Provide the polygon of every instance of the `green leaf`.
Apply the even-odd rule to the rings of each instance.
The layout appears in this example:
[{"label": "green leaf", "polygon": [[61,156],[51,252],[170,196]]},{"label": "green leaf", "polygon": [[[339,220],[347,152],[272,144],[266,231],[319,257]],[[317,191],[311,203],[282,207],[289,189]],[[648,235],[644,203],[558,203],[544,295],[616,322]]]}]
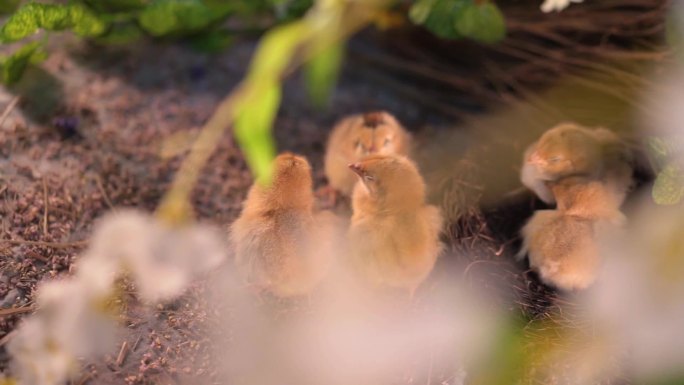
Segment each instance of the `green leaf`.
[{"label": "green leaf", "polygon": [[652,196],[656,204],[663,205],[673,205],[679,203],[684,196],[684,174],[681,169],[681,168],[674,164],[669,164],[659,173],[654,183],[652,191]]},{"label": "green leaf", "polygon": [[[445,39],[454,39],[463,37],[458,32],[454,26],[454,22],[466,6],[472,3],[472,0],[422,0],[421,3],[424,8],[414,12],[417,20],[424,19],[423,25],[434,34]],[[423,16],[429,6],[431,6],[427,17]]]},{"label": "green leaf", "polygon": [[412,22],[416,24],[424,24],[427,20],[431,12],[434,5],[437,0],[419,0],[414,3],[411,7],[409,11],[409,17]]},{"label": "green leaf", "polygon": [[17,8],[19,6],[20,0],[0,0],[0,14],[8,14],[14,12]]},{"label": "green leaf", "polygon": [[85,0],[85,2],[93,9],[101,13],[110,12],[128,12],[137,10],[142,8],[146,6],[149,2],[148,0]]},{"label": "green leaf", "polygon": [[486,2],[480,4],[476,3],[466,6],[457,17],[454,24],[456,31],[461,35],[472,39],[482,43],[492,44],[504,38],[506,33],[506,29],[504,17],[496,5],[491,3]]},{"label": "green leaf", "polygon": [[271,181],[272,161],[275,156],[275,143],[270,131],[277,112],[281,97],[281,89],[279,84],[285,71],[290,64],[297,48],[310,37],[310,27],[302,20],[274,28],[263,37],[251,63],[245,86],[246,94],[241,98],[240,105],[236,107],[235,134],[238,141],[245,154],[249,166],[260,183],[267,184]]},{"label": "green leaf", "polygon": [[190,41],[192,48],[198,51],[208,53],[217,53],[225,51],[233,42],[233,37],[228,32],[222,31],[212,31],[194,36]]},{"label": "green leaf", "polygon": [[11,55],[0,60],[0,66],[1,80],[3,84],[10,85],[18,81],[29,64],[34,64],[45,59],[46,55],[42,48],[42,42],[33,42],[24,46]]},{"label": "green leaf", "polygon": [[266,78],[275,80],[280,78],[291,61],[296,49],[310,36],[310,29],[308,25],[300,21],[301,22],[295,22],[274,28],[263,37],[251,64],[248,79],[261,79]]},{"label": "green leaf", "polygon": [[258,182],[266,185],[270,184],[272,177],[272,162],[276,153],[275,145],[271,130],[274,121],[280,104],[282,91],[278,81],[266,81],[262,83],[253,85],[255,92],[245,98],[238,108],[234,125],[235,129],[235,135],[244,153],[248,164]]},{"label": "green leaf", "polygon": [[316,54],[307,64],[305,68],[305,75],[306,83],[310,96],[316,105],[320,107],[325,105],[329,98],[330,93],[336,82],[344,53],[344,46],[340,43],[335,43]]},{"label": "green leaf", "polygon": [[419,0],[414,3],[409,11],[409,16],[413,23],[425,26],[429,30],[437,36],[447,39],[453,39],[467,37],[483,43],[492,43],[504,38],[506,30],[504,17],[496,5],[487,1],[459,0]]},{"label": "green leaf", "polygon": [[68,6],[69,12],[70,25],[68,27],[72,29],[77,35],[84,37],[94,37],[102,34],[107,30],[107,25],[90,10],[81,4],[75,3]]},{"label": "green leaf", "polygon": [[129,22],[127,23],[113,23],[107,33],[94,39],[98,43],[114,45],[124,45],[129,44],[140,39],[144,34],[137,24]]},{"label": "green leaf", "polygon": [[269,0],[272,4],[275,15],[278,20],[289,20],[300,17],[309,9],[310,9],[314,2],[313,0]]},{"label": "green leaf", "polygon": [[649,154],[658,170],[664,168],[673,152],[672,146],[662,138],[656,137],[649,137],[647,141],[648,143]]},{"label": "green leaf", "polygon": [[0,30],[0,39],[4,42],[11,42],[19,40],[36,33],[40,29],[57,31],[69,29],[81,36],[88,37],[98,36],[106,31],[107,25],[83,4],[75,3],[66,5],[56,4],[29,3],[23,6],[9,18]]},{"label": "green leaf", "polygon": [[158,37],[170,35],[184,35],[196,33],[208,27],[217,21],[225,17],[225,14],[215,12],[198,0],[158,0],[142,10],[138,17],[138,20],[142,28],[152,35]]}]

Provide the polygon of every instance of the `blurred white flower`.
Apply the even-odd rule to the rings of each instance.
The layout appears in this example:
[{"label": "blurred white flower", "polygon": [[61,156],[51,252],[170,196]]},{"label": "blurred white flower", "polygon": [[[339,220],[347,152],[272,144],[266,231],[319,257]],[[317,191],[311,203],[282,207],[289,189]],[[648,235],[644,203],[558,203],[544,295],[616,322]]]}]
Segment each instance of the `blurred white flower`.
[{"label": "blurred white flower", "polygon": [[12,358],[12,370],[22,385],[54,385],[64,383],[77,368],[77,358],[101,354],[109,349],[116,335],[117,330],[114,318],[108,312],[107,307],[115,292],[115,280],[126,270],[132,274],[141,298],[148,301],[169,300],[181,294],[196,275],[207,272],[221,264],[226,253],[217,231],[204,226],[168,227],[151,216],[133,211],[126,211],[107,216],[99,223],[92,238],[90,247],[78,263],[76,275],[67,279],[43,283],[36,292],[38,310],[17,329],[17,335],[8,343],[8,351]]},{"label": "blurred white flower", "polygon": [[76,358],[105,352],[111,345],[114,339],[116,329],[114,320],[104,312],[102,304],[103,299],[77,279],[46,282],[39,287],[37,295],[38,311],[18,328],[17,335],[8,343],[8,351],[12,357],[13,370],[23,385],[46,385],[63,383],[77,368]]},{"label": "blurred white flower", "polygon": [[568,7],[572,3],[580,3],[584,0],[545,0],[543,4],[542,4],[540,8],[544,13],[548,13],[554,11],[559,12],[563,10]]},{"label": "blurred white flower", "polygon": [[30,318],[23,322],[17,332],[8,345],[8,353],[12,356],[11,367],[14,374],[19,380],[21,385],[60,385],[71,375],[75,372],[76,367],[74,357],[63,350],[56,348],[50,339],[48,330],[40,318]]},{"label": "blurred white flower", "polygon": [[103,219],[93,235],[92,244],[87,256],[98,266],[85,266],[91,272],[108,280],[110,276],[104,276],[108,268],[102,267],[117,263],[132,273],[136,286],[141,298],[150,302],[171,300],[181,294],[196,275],[210,271],[216,267],[225,259],[227,248],[223,245],[220,235],[213,229],[199,224],[185,227],[169,227],[148,215],[134,211],[125,211],[119,213],[111,214]]},{"label": "blurred white flower", "polygon": [[646,382],[669,375],[684,375],[684,335],[681,331],[684,319],[684,207],[679,206],[675,209],[655,206],[646,198],[642,210],[633,217],[632,222],[636,224],[624,240],[611,246],[601,279],[593,291],[587,293],[586,303],[590,309],[592,321],[598,329],[611,336],[619,354],[629,351],[629,368],[640,380]]}]

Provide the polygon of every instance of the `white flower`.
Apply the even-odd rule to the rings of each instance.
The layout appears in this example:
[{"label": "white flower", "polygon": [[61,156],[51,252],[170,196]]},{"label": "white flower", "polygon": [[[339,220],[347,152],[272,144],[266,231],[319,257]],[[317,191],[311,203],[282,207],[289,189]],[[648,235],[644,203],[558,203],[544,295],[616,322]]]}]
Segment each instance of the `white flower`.
[{"label": "white flower", "polygon": [[61,385],[74,372],[76,367],[74,357],[61,349],[56,349],[49,338],[49,331],[45,326],[40,318],[32,317],[23,322],[18,330],[17,335],[13,337],[8,345],[8,351],[12,358],[11,367],[14,374],[20,381],[20,385]]},{"label": "white flower", "polygon": [[111,347],[116,331],[115,322],[111,317],[103,313],[100,306],[103,299],[77,278],[44,283],[38,288],[37,299],[38,310],[35,315],[21,325],[16,336],[8,343],[8,351],[13,356],[12,365],[22,384],[36,384],[43,385],[63,383],[77,368],[76,357],[86,356],[102,353]]},{"label": "white flower", "polygon": [[[169,227],[148,215],[133,211],[126,211],[106,216],[95,232],[88,255],[99,264],[108,265],[114,261],[129,270],[132,274],[138,291],[142,299],[152,302],[169,300],[181,294],[196,275],[210,271],[219,265],[225,258],[227,249],[222,243],[219,234],[209,227],[198,225],[183,227]],[[107,268],[101,267],[97,275],[106,273]],[[95,267],[90,268],[86,265],[93,272]]]},{"label": "white flower", "polygon": [[107,314],[106,302],[114,293],[115,281],[126,269],[132,274],[141,298],[148,301],[168,300],[180,295],[195,276],[217,267],[225,257],[225,249],[217,232],[204,226],[168,227],[151,216],[133,211],[126,211],[105,217],[96,228],[90,247],[78,263],[76,275],[67,279],[48,282],[41,285],[36,293],[38,310],[17,329],[17,335],[8,343],[8,351],[12,358],[12,368],[22,385],[55,385],[64,383],[78,368],[77,358],[101,354],[109,349],[116,336],[117,329],[114,318]]},{"label": "white flower", "polygon": [[595,325],[611,335],[618,348],[630,353],[630,370],[642,383],[665,375],[681,375],[684,362],[684,334],[680,331],[684,320],[684,244],[682,240],[684,225],[684,207],[672,208],[655,207],[649,201],[633,217],[634,228],[622,242],[612,245],[601,277],[593,291],[588,292],[586,300]]},{"label": "white flower", "polygon": [[543,4],[542,4],[540,8],[544,13],[548,13],[554,11],[559,12],[563,10],[568,7],[572,3],[580,3],[584,0],[545,0]]}]

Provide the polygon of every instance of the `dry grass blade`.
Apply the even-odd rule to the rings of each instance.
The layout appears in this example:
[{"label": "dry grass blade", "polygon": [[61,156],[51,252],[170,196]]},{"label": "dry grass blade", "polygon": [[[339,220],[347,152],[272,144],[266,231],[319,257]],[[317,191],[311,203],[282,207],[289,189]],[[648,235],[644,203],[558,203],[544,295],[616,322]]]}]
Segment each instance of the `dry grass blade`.
[{"label": "dry grass blade", "polygon": [[1,116],[0,114],[0,129],[4,123],[4,122],[9,115],[18,103],[21,97],[17,96],[15,96],[6,107],[2,114]]},{"label": "dry grass blade", "polygon": [[0,240],[0,244],[4,243],[14,245],[20,245],[37,246],[51,248],[64,248],[83,247],[87,245],[88,241],[59,242],[34,241],[22,240]]},{"label": "dry grass blade", "polygon": [[35,306],[30,305],[32,306],[26,306],[18,308],[14,308],[0,309],[0,317],[26,313],[31,312],[35,310]]}]

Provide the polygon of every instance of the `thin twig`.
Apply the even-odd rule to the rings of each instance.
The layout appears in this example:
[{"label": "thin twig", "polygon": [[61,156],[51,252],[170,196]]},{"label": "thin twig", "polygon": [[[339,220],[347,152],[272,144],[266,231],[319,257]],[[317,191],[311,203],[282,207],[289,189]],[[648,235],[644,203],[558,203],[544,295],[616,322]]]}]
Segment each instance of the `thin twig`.
[{"label": "thin twig", "polygon": [[44,176],[42,179],[44,198],[44,205],[43,226],[43,230],[44,236],[48,236],[49,232],[48,225],[48,214],[49,210],[48,197],[48,191],[46,179]]},{"label": "thin twig", "polygon": [[121,367],[128,353],[128,345],[127,341],[124,341],[121,346],[121,348],[117,357],[116,362],[116,366]]},{"label": "thin twig", "polygon": [[35,306],[30,305],[28,306],[20,307],[18,308],[14,308],[0,309],[0,317],[8,316],[17,314],[21,314],[34,311],[35,310]]},{"label": "thin twig", "polygon": [[131,350],[134,352],[136,351],[139,344],[142,338],[142,334],[143,333],[139,334]]},{"label": "thin twig", "polygon": [[84,240],[80,241],[66,242],[50,242],[40,241],[18,240],[8,240],[0,239],[0,243],[5,243],[17,245],[26,245],[46,247],[53,248],[64,248],[79,247],[86,246],[88,242]]},{"label": "thin twig", "polygon": [[0,117],[0,129],[4,123],[4,122],[11,112],[15,107],[19,101],[21,97],[17,96],[15,98],[11,100],[9,104],[8,104]]},{"label": "thin twig", "polygon": [[10,332],[0,339],[0,347],[4,346],[7,343],[18,333],[16,329]]},{"label": "thin twig", "polygon": [[116,210],[106,191],[102,182],[102,177],[101,179],[100,175],[94,174],[94,179],[98,188],[103,196],[103,198],[110,209],[114,211]]},{"label": "thin twig", "polygon": [[76,384],[77,385],[82,385],[86,384],[89,380],[93,379],[94,375],[90,372],[86,372],[88,373],[83,374]]}]

